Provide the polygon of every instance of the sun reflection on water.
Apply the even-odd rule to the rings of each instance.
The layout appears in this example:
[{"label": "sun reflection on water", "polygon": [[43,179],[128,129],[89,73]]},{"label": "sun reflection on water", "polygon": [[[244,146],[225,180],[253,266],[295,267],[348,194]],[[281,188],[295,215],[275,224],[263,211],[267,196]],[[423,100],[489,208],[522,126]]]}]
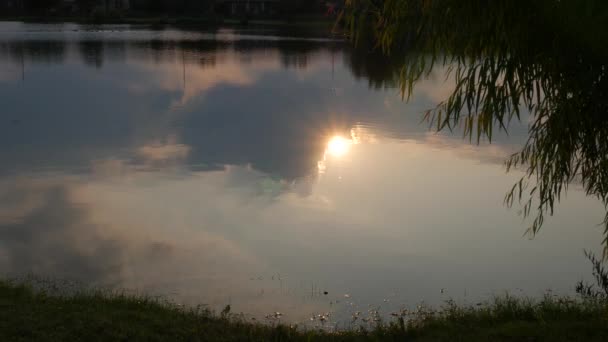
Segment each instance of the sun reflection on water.
[{"label": "sun reflection on water", "polygon": [[346,155],[349,151],[352,144],[352,141],[341,136],[333,136],[329,141],[326,148],[326,154],[336,157],[340,157]]},{"label": "sun reflection on water", "polygon": [[347,138],[340,135],[333,135],[328,141],[324,152],[323,159],[318,162],[318,170],[320,174],[324,173],[326,169],[326,162],[329,157],[333,159],[338,159],[346,155],[350,152],[352,145],[356,143],[353,139]]}]

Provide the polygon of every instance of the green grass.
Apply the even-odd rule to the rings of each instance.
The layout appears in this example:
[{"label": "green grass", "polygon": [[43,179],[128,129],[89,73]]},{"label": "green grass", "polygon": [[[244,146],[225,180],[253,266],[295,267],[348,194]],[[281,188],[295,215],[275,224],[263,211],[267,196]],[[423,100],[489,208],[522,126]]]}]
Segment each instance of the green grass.
[{"label": "green grass", "polygon": [[608,341],[608,308],[603,301],[548,297],[538,302],[510,297],[501,297],[480,306],[462,307],[449,302],[439,311],[421,308],[414,312],[406,312],[394,321],[366,329],[359,328],[335,333],[277,325],[273,326],[246,322],[237,315],[223,314],[218,315],[203,309],[187,309],[165,302],[150,298],[103,291],[75,292],[70,290],[68,295],[55,290],[43,290],[21,283],[0,281],[0,341],[183,341],[407,341],[561,341],[565,340],[586,341]]}]

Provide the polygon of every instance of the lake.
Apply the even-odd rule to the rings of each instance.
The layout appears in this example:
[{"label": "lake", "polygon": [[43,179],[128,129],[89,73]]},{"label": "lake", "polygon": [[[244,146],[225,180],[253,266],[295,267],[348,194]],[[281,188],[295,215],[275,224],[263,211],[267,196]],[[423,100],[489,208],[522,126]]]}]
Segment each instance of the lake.
[{"label": "lake", "polygon": [[[530,222],[502,204],[505,194],[523,173],[505,171],[503,161],[525,143],[528,122],[525,117],[489,143],[471,144],[459,131],[435,133],[421,120],[423,112],[448,97],[455,84],[441,67],[417,85],[408,102],[385,76],[383,65],[339,39],[266,28],[222,28],[207,32],[125,25],[28,24],[5,22],[0,25],[0,274],[12,277],[32,275],[159,295],[185,305],[204,304],[217,311],[230,303],[232,310],[260,320],[280,319],[285,322],[348,325],[359,310],[362,318],[377,309],[383,317],[400,308],[422,304],[439,305],[448,299],[473,304],[507,292],[537,298],[549,291],[571,295],[578,280],[590,278],[591,266],[583,255],[584,248],[601,253],[603,206],[574,184],[534,240],[524,234]],[[322,323],[317,316],[329,314],[330,318]]]}]

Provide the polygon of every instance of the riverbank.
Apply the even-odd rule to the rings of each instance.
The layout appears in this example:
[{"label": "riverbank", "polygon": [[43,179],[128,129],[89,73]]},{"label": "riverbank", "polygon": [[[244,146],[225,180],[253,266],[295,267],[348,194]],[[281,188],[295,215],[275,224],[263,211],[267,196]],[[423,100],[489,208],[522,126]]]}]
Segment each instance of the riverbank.
[{"label": "riverbank", "polygon": [[548,297],[538,302],[507,297],[500,298],[491,303],[469,307],[462,307],[449,303],[439,312],[423,309],[377,326],[338,332],[307,330],[280,324],[269,325],[245,321],[241,316],[230,314],[227,308],[222,314],[215,314],[200,308],[188,309],[166,302],[144,297],[105,292],[90,292],[67,295],[53,295],[43,289],[36,290],[25,284],[0,281],[0,341],[74,341],[78,340],[179,341],[427,341],[511,341],[515,340],[536,341],[608,341],[608,308],[603,301]]}]

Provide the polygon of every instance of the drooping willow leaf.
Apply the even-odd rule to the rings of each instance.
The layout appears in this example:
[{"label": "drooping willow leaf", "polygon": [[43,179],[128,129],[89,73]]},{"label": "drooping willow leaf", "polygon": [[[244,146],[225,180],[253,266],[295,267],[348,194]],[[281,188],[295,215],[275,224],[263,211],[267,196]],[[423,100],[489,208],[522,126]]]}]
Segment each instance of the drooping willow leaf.
[{"label": "drooping willow leaf", "polygon": [[[520,119],[523,110],[531,115],[528,140],[520,151],[512,155],[506,162],[507,169],[522,168],[526,175],[506,194],[505,203],[510,206],[517,202],[522,203],[524,216],[535,213],[529,232],[535,235],[543,225],[545,214],[552,214],[556,204],[572,182],[580,182],[588,195],[595,196],[608,208],[608,46],[608,1],[598,0],[532,0],[347,0],[343,18],[358,45],[374,46],[388,56],[393,76],[384,78],[391,81],[396,78],[404,99],[409,99],[418,80],[428,75],[436,65],[446,65],[455,81],[454,92],[434,109],[425,113],[425,118],[438,130],[460,127],[471,141],[491,140],[495,129],[508,131],[510,121]],[[608,211],[603,222],[605,227],[604,256],[608,258]]]}]

